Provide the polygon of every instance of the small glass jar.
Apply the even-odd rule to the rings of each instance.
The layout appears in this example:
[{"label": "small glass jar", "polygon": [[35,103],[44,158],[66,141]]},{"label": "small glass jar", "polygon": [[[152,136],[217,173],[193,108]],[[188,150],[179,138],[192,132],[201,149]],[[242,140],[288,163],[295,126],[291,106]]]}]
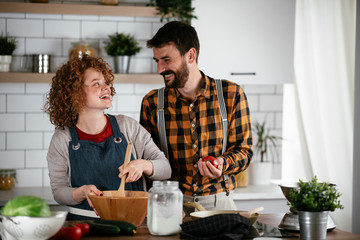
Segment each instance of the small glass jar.
[{"label": "small glass jar", "polygon": [[94,57],[95,55],[95,51],[91,46],[91,45],[83,41],[79,41],[81,42],[75,42],[71,44],[73,45],[72,47],[69,51],[69,58],[71,59],[74,57],[82,58],[84,55],[88,55]]},{"label": "small glass jar", "polygon": [[12,189],[15,183],[15,170],[9,169],[5,169],[0,171],[0,189],[7,190]]},{"label": "small glass jar", "polygon": [[182,222],[183,200],[183,195],[178,187],[179,185],[177,181],[154,181],[152,187],[149,191],[148,204],[147,211],[147,226],[151,235],[160,235],[164,236],[169,235],[173,235],[179,233],[181,229],[180,225]]}]

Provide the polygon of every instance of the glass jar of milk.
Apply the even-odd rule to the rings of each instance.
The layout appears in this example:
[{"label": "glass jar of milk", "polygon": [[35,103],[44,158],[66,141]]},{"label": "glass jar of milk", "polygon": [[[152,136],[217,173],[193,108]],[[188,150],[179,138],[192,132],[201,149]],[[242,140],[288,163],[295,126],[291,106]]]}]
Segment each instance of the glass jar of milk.
[{"label": "glass jar of milk", "polygon": [[182,222],[183,200],[183,195],[178,187],[179,185],[177,181],[154,181],[152,187],[149,191],[147,213],[147,224],[150,234],[155,235],[173,235],[179,233],[181,229],[180,225]]}]

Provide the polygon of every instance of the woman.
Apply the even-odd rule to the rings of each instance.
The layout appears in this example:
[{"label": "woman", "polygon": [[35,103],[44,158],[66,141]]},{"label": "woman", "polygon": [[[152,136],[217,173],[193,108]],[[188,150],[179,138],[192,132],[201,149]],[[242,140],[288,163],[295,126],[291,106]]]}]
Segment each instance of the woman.
[{"label": "woman", "polygon": [[[120,185],[121,178],[124,174],[128,174],[125,185],[125,189],[142,191],[146,190],[145,180],[144,176],[152,180],[159,180],[168,179],[171,175],[171,170],[169,162],[164,155],[153,142],[149,133],[134,119],[121,115],[114,116],[104,114],[104,110],[112,107],[112,97],[115,93],[113,86],[114,77],[108,64],[100,58],[86,56],[80,59],[76,58],[71,59],[58,70],[52,80],[52,84],[44,110],[50,115],[50,122],[55,125],[56,129],[50,144],[47,156],[51,186],[54,198],[59,204],[69,205],[68,220],[92,219],[98,215],[87,195],[92,192],[100,196],[104,190],[117,190]],[[132,154],[130,162],[124,169],[123,165],[127,145],[130,140],[133,144]]]}]

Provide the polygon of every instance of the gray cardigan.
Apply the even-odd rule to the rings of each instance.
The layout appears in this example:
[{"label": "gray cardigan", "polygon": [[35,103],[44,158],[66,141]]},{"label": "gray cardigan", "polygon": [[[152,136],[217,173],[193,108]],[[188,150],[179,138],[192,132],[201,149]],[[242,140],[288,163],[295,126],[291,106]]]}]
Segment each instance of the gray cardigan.
[{"label": "gray cardigan", "polygon": [[[70,177],[71,173],[70,171],[69,154],[68,147],[71,140],[69,128],[63,129],[56,129],[52,138],[48,151],[47,158],[49,173],[51,187],[55,201],[63,205],[74,205],[79,204],[72,198],[72,190],[75,189],[71,186]],[[150,160],[153,165],[153,175],[148,178],[152,180],[164,180],[170,178],[171,174],[171,170],[170,163],[163,153],[152,140],[151,136],[146,129],[141,126],[135,119],[122,115],[115,116],[121,132],[123,133],[127,141],[132,141],[133,145],[133,154],[136,159],[143,159]],[[143,176],[144,187],[146,188],[145,179]]]}]

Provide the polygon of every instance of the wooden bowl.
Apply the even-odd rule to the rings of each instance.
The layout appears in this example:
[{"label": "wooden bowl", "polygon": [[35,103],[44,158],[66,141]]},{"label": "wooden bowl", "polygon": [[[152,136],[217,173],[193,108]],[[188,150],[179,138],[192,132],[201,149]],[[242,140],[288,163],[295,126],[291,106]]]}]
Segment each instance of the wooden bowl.
[{"label": "wooden bowl", "polygon": [[147,207],[148,193],[141,191],[125,191],[125,197],[116,196],[117,191],[103,191],[104,196],[97,196],[94,194],[90,194],[89,197],[99,215],[101,219],[108,220],[117,220],[130,222],[136,226],[140,226],[144,220],[147,214]]}]

